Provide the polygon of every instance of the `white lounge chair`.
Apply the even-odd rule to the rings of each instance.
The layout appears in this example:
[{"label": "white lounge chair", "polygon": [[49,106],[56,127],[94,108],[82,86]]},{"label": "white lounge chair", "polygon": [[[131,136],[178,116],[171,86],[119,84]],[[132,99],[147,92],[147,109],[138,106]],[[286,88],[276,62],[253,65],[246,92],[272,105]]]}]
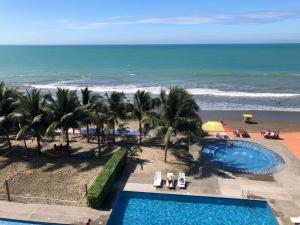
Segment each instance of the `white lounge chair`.
[{"label": "white lounge chair", "polygon": [[166,186],[168,188],[174,188],[174,177],[173,173],[167,173]]},{"label": "white lounge chair", "polygon": [[178,187],[181,188],[185,188],[186,186],[186,184],[185,173],[179,173],[177,184]]},{"label": "white lounge chair", "polygon": [[295,224],[295,225],[300,224],[300,216],[296,217],[290,217],[291,222]]},{"label": "white lounge chair", "polygon": [[226,133],[222,132],[220,133],[216,133],[216,137],[220,139],[226,140],[230,138],[229,137]]},{"label": "white lounge chair", "polygon": [[162,180],[161,173],[160,171],[156,171],[154,176],[154,180],[153,185],[156,187],[161,187]]}]

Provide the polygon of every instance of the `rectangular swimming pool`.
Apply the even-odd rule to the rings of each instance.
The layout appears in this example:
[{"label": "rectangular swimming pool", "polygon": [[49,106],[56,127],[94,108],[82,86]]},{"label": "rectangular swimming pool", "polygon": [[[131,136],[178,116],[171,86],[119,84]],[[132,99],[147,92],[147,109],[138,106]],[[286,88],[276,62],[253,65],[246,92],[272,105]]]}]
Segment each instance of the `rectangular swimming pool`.
[{"label": "rectangular swimming pool", "polygon": [[168,224],[177,225],[259,225],[278,225],[278,224],[267,202],[265,201],[247,200],[223,198],[207,197],[186,195],[166,194],[135,192],[129,192],[125,191],[120,193],[108,222],[108,225],[135,225],[139,224],[148,225]]}]

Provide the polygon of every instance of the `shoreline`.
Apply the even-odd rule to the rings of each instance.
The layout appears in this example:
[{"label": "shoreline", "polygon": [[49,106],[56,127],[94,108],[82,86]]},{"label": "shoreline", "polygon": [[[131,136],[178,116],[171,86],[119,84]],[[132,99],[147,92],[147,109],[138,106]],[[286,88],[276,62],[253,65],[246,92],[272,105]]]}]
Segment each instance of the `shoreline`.
[{"label": "shoreline", "polygon": [[180,86],[184,88],[192,95],[199,106],[201,108],[205,111],[234,111],[238,112],[245,111],[256,111],[289,112],[300,112],[300,93],[270,92],[252,92],[233,90],[224,91],[220,89],[213,88],[193,87],[188,87],[184,85],[173,85],[169,86],[162,84],[163,85],[146,86],[135,84],[109,85],[95,85],[90,83],[84,84],[78,84],[76,80],[69,81],[57,81],[46,84],[36,84],[32,83],[22,84],[14,84],[10,86],[17,88],[22,92],[25,92],[25,90],[38,89],[45,93],[55,93],[58,87],[71,90],[78,91],[87,87],[95,94],[103,95],[115,91],[124,93],[129,101],[132,101],[134,93],[139,90],[147,91],[154,97],[158,97],[161,90],[163,89],[168,91],[170,87]]},{"label": "shoreline", "polygon": [[[203,122],[210,120],[215,120],[219,121],[223,120],[225,126],[233,130],[239,128],[243,128],[251,132],[259,132],[263,131],[267,129],[274,130],[278,130],[281,132],[285,132],[300,131],[300,112],[275,111],[258,111],[260,110],[254,111],[228,111],[222,110],[203,110],[199,112]],[[253,120],[251,120],[255,123],[247,124],[243,123],[242,114],[244,113],[249,113],[253,114]]]},{"label": "shoreline", "polygon": [[259,121],[280,122],[289,122],[300,123],[300,112],[282,111],[274,111],[254,110],[201,110],[200,113],[202,119],[218,120],[227,119],[241,119],[242,121],[242,114],[247,113],[253,114],[253,121]]}]

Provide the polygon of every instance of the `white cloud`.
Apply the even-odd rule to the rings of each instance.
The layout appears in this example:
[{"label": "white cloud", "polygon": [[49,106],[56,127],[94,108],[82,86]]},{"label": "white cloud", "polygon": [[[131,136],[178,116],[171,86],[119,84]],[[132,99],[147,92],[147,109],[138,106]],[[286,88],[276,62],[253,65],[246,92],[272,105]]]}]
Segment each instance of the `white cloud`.
[{"label": "white cloud", "polygon": [[237,13],[229,13],[205,14],[194,16],[168,17],[146,18],[135,19],[131,19],[120,17],[114,17],[114,20],[109,19],[105,21],[98,21],[86,23],[78,23],[68,20],[60,20],[58,21],[62,27],[72,29],[94,29],[101,28],[106,26],[115,25],[148,24],[161,25],[198,25],[212,23],[226,24],[227,23],[270,23],[295,18],[300,16],[300,12],[282,11],[267,11],[263,12]]}]

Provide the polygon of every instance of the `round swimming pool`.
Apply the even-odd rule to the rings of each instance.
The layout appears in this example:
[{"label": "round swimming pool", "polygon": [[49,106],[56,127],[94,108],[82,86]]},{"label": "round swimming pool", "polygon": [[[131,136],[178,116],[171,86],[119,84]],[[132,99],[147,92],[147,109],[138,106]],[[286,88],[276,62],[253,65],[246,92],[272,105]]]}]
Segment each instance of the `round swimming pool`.
[{"label": "round swimming pool", "polygon": [[242,173],[247,173],[260,175],[261,174],[271,174],[284,168],[285,161],[281,156],[274,152],[258,144],[246,141],[237,141],[210,141],[204,142],[202,150],[202,158],[209,164],[220,169],[223,169],[231,172]]}]

